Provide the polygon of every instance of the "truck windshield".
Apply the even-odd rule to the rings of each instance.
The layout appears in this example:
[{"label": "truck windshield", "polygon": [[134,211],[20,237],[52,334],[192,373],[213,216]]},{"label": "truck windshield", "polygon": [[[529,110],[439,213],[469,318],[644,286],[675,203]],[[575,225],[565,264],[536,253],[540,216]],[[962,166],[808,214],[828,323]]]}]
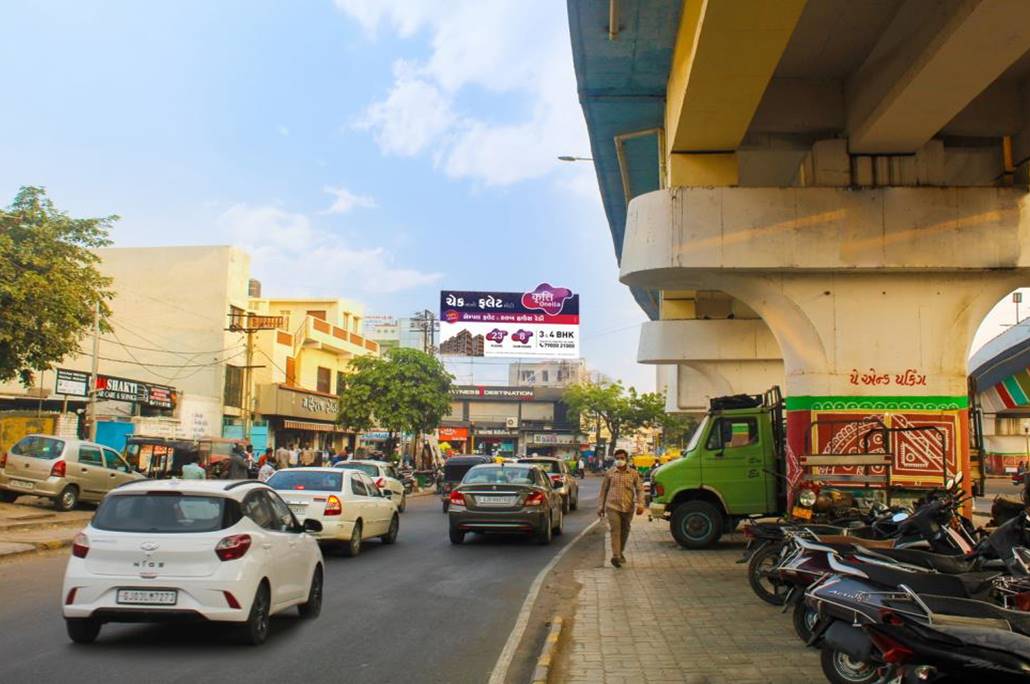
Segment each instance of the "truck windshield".
[{"label": "truck windshield", "polygon": [[690,438],[689,442],[684,451],[687,452],[693,451],[697,445],[702,435],[706,431],[710,418],[710,417],[706,415],[699,424]]}]

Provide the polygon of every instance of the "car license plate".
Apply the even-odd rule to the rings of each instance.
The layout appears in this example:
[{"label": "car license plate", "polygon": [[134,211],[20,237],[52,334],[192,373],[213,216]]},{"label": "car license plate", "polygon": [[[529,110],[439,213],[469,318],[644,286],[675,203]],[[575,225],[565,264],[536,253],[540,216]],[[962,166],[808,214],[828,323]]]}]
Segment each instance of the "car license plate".
[{"label": "car license plate", "polygon": [[810,520],[813,515],[812,510],[804,507],[798,506],[793,506],[792,513],[793,517],[805,520]]},{"label": "car license plate", "polygon": [[514,504],[515,498],[510,496],[477,496],[476,499],[477,504],[488,506],[509,506]]},{"label": "car license plate", "polygon": [[13,479],[9,480],[9,486],[20,489],[31,490],[35,489],[35,483],[33,482]]},{"label": "car license plate", "polygon": [[295,513],[301,513],[306,512],[307,504],[302,504],[290,503],[289,506],[290,510]]},{"label": "car license plate", "polygon": [[117,593],[116,600],[118,604],[141,605],[175,605],[177,602],[177,591],[173,590],[148,590],[120,589]]}]

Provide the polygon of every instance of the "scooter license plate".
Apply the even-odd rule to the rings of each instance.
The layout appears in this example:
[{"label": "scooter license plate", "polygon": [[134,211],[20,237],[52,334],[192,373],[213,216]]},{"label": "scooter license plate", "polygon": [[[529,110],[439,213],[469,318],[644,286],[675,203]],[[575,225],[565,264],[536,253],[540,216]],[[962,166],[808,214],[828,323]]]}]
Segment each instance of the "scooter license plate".
[{"label": "scooter license plate", "polygon": [[794,506],[792,510],[792,515],[793,517],[805,520],[809,520],[813,517],[813,513],[811,509],[799,506]]}]

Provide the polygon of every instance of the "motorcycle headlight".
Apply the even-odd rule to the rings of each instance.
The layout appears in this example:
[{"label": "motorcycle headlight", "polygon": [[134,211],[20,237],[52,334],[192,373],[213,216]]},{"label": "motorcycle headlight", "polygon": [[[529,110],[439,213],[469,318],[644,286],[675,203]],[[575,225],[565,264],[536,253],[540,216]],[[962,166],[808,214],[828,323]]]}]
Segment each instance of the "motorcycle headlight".
[{"label": "motorcycle headlight", "polygon": [[801,506],[810,508],[816,503],[817,497],[816,493],[810,489],[804,489],[799,492],[798,501]]}]

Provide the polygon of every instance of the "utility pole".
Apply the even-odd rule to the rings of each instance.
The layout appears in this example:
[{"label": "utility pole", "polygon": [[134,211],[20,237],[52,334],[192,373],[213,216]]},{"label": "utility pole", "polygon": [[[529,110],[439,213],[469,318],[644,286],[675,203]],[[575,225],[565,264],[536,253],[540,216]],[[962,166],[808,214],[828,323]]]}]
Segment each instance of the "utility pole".
[{"label": "utility pole", "polygon": [[95,441],[97,434],[96,406],[99,363],[99,343],[100,321],[100,301],[95,302],[94,317],[91,373],[89,387],[88,419],[89,423],[89,437],[90,441]]},{"label": "utility pole", "polygon": [[435,354],[435,332],[437,319],[433,311],[425,309],[415,313],[412,317],[409,328],[411,331],[421,333],[423,351],[428,354]]},{"label": "utility pole", "polygon": [[254,333],[263,330],[272,330],[282,327],[284,316],[266,316],[258,315],[232,307],[229,315],[229,326],[227,330],[233,332],[242,332],[246,334],[246,345],[244,373],[241,404],[241,415],[243,423],[243,439],[249,441],[253,422],[253,394],[252,369],[265,367],[261,365],[255,366],[253,362],[254,342]]}]

